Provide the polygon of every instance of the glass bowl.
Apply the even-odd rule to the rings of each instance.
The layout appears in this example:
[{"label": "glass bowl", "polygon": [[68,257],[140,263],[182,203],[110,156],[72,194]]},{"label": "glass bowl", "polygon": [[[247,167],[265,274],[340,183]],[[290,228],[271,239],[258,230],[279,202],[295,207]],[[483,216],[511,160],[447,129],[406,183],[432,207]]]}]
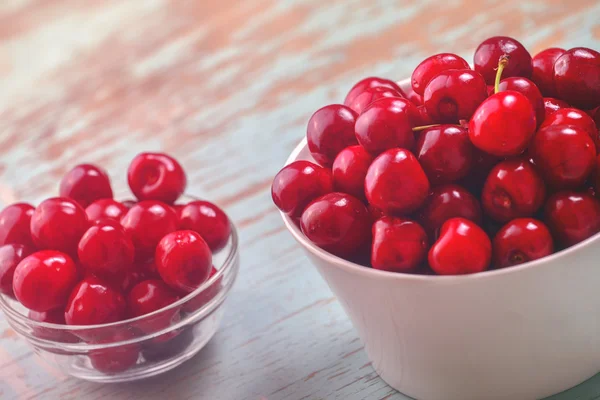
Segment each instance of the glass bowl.
[{"label": "glass bowl", "polygon": [[[235,227],[231,225],[231,234],[225,247],[212,255],[214,266],[218,271],[193,292],[165,308],[143,316],[110,324],[83,326],[71,326],[37,322],[27,318],[28,310],[17,301],[5,295],[0,295],[0,307],[12,328],[32,345],[36,354],[68,375],[89,381],[102,382],[125,382],[151,377],[173,369],[194,356],[207,344],[218,328],[224,312],[224,302],[232,287],[237,276],[239,268],[238,236]],[[186,201],[195,200],[187,196]]]}]

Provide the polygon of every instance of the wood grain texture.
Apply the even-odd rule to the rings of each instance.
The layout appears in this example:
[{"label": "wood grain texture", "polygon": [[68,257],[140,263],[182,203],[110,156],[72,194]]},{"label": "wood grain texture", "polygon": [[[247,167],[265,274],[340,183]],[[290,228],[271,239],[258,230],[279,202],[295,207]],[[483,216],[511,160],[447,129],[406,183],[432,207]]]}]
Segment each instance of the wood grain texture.
[{"label": "wood grain texture", "polygon": [[[242,265],[239,279],[228,301],[227,315],[219,332],[198,356],[172,372],[148,381],[128,384],[102,385],[76,381],[43,364],[0,316],[0,398],[123,399],[151,398],[204,399],[406,399],[377,378],[354,330],[330,291],[286,231],[270,199],[270,181],[304,133],[306,122],[313,111],[327,103],[340,102],[354,81],[371,74],[397,79],[406,77],[423,57],[438,51],[452,51],[470,59],[477,44],[491,35],[504,34],[519,38],[533,53],[549,46],[600,48],[600,4],[597,0],[545,1],[499,0],[403,1],[239,0],[103,0],[5,0],[0,3],[0,203],[9,203],[19,199],[35,202],[57,192],[57,182],[67,169],[81,161],[100,163],[109,170],[116,186],[125,187],[124,170],[133,156],[143,150],[165,150],[179,159],[188,171],[190,193],[213,200],[225,207],[240,229]],[[554,399],[593,399],[600,395],[600,376]]]}]

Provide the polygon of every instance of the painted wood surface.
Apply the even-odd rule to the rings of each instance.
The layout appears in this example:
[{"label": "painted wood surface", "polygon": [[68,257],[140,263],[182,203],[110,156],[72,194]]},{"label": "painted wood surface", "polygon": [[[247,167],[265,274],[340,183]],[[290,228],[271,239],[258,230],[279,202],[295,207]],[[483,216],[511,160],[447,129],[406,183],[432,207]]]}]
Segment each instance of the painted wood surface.
[{"label": "painted wood surface", "polygon": [[[478,43],[491,35],[506,34],[520,39],[533,53],[549,46],[600,48],[600,3],[596,0],[489,0],[409,1],[237,0],[3,0],[0,4],[0,202],[4,204],[23,199],[34,203],[57,192],[57,183],[64,171],[82,161],[104,164],[117,186],[125,187],[124,172],[130,159],[141,150],[163,150],[176,156],[188,171],[190,193],[213,200],[225,207],[240,230],[242,263],[240,278],[229,299],[225,320],[219,332],[199,355],[176,370],[146,382],[106,385],[78,382],[43,364],[0,316],[0,398],[123,399],[151,398],[188,399],[406,399],[389,387],[374,373],[354,329],[331,293],[285,229],[270,199],[270,181],[303,134],[310,114],[322,105],[340,101],[353,83],[364,76],[379,75],[397,80],[408,76],[419,61],[433,52],[453,51],[469,59]],[[555,399],[591,399],[600,397],[600,375]]]}]

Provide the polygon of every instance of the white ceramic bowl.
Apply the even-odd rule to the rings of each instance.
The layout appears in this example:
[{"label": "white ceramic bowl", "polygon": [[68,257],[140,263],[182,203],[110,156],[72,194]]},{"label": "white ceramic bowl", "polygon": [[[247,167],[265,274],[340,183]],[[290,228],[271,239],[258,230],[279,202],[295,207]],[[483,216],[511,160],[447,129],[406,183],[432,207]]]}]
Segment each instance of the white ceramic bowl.
[{"label": "white ceramic bowl", "polygon": [[[600,371],[600,235],[595,236],[570,248],[543,259],[510,268],[463,276],[433,276],[402,274],[371,269],[339,258],[315,246],[286,215],[282,214],[286,227],[301,245],[341,303],[357,330],[375,370],[390,386],[411,397],[423,400],[519,400],[538,399],[563,391],[591,377]],[[291,154],[286,165],[296,160],[312,160],[304,139]]]}]

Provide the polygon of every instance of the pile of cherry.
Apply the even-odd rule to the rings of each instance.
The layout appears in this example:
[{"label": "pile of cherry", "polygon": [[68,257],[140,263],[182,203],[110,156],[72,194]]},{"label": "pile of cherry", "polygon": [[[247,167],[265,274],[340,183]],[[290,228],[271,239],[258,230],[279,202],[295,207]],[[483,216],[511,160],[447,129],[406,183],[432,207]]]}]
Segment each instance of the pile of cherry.
[{"label": "pile of cherry", "polygon": [[532,57],[520,42],[508,37],[492,37],[479,45],[474,54],[474,69],[458,55],[446,53],[431,56],[417,66],[408,85],[400,86],[393,81],[374,77],[366,78],[353,86],[342,105],[328,105],[315,112],[308,123],[307,134],[308,147],[316,163],[296,160],[276,174],[272,187],[272,197],[278,208],[298,223],[304,235],[318,246],[335,255],[382,270],[446,275],[476,273],[491,268],[502,268],[541,258],[582,241],[600,231],[600,203],[595,197],[600,194],[600,156],[600,53],[589,48],[547,49]]},{"label": "pile of cherry", "polygon": [[[138,201],[115,201],[107,173],[95,165],[81,164],[69,171],[60,182],[60,197],[45,199],[37,207],[24,203],[11,204],[0,213],[0,292],[15,298],[30,311],[29,318],[36,321],[72,325],[100,325],[137,317],[162,309],[190,293],[217,272],[212,263],[212,254],[226,245],[231,232],[229,219],[222,210],[210,202],[197,200],[184,204],[175,203],[186,189],[186,175],[179,163],[170,156],[159,153],[142,153],[134,158],[127,171],[128,184]],[[211,300],[203,294],[151,324],[140,324],[141,331],[153,333],[179,320],[181,312],[192,312]],[[102,337],[102,341],[119,339]],[[109,369],[115,366],[108,359]]]}]

